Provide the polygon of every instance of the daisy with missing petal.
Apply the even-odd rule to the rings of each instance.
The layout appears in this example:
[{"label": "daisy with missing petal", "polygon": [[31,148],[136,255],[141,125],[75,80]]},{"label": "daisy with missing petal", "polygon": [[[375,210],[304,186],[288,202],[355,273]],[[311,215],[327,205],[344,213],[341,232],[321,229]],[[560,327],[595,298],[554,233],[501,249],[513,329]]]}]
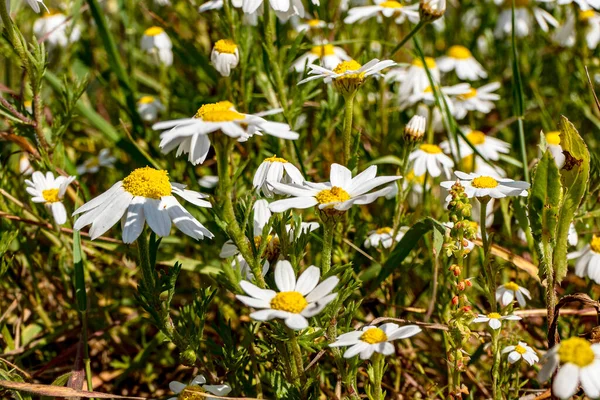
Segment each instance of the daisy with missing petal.
[{"label": "daisy with missing petal", "polygon": [[564,154],[563,155],[563,150],[561,145],[560,132],[556,131],[552,131],[545,134],[545,139],[547,148],[552,154],[556,164],[559,169],[564,165],[566,158]]},{"label": "daisy with missing petal", "polygon": [[426,172],[434,178],[440,176],[443,171],[447,179],[450,175],[450,170],[454,165],[452,159],[445,155],[439,146],[432,144],[421,144],[410,154],[408,159],[412,164],[412,166],[415,176],[420,176],[425,174]]},{"label": "daisy with missing petal", "polygon": [[339,282],[338,278],[334,276],[328,278],[319,284],[320,274],[319,268],[312,266],[308,267],[299,277],[297,281],[294,270],[288,261],[283,260],[278,262],[275,268],[275,282],[279,292],[267,289],[261,289],[247,281],[241,281],[240,286],[248,296],[242,295],[235,296],[247,306],[260,309],[250,314],[250,318],[261,321],[268,321],[276,318],[283,319],[288,327],[294,330],[299,330],[308,327],[308,318],[317,315],[332,301],[336,298],[337,294],[331,292]]},{"label": "daisy with missing petal", "polygon": [[521,320],[521,317],[514,315],[510,315],[502,316],[500,313],[493,312],[486,315],[480,314],[471,322],[476,323],[488,323],[489,327],[495,330],[501,329],[502,321],[512,321]]},{"label": "daisy with missing petal", "polygon": [[[527,191],[531,184],[523,181],[515,181],[511,179],[486,176],[474,173],[467,174],[460,171],[455,171],[455,175],[459,178],[461,184],[464,188],[468,198],[479,197],[503,198],[510,196],[521,196],[525,197],[528,195]],[[455,181],[446,181],[441,183],[441,186],[447,189],[451,188]]]},{"label": "daisy with missing petal", "polygon": [[216,42],[211,53],[211,63],[224,78],[230,76],[231,70],[237,66],[239,62],[239,53],[238,46],[232,40],[226,39],[221,39]]},{"label": "daisy with missing petal", "polygon": [[402,228],[397,231],[394,240],[393,228],[389,227],[384,227],[369,232],[367,238],[364,242],[364,246],[367,248],[375,247],[376,248],[380,246],[386,249],[390,248],[394,242],[399,242],[407,231],[407,227]]},{"label": "daisy with missing petal", "polygon": [[70,43],[76,42],[80,37],[81,32],[78,26],[73,26],[70,36],[67,36],[69,25],[67,16],[59,12],[54,11],[50,12],[35,20],[33,28],[35,34],[38,39],[42,39],[52,47],[56,46],[61,47],[65,47]]},{"label": "daisy with missing petal", "polygon": [[392,0],[374,0],[375,5],[369,6],[362,6],[351,8],[348,12],[348,16],[344,19],[344,23],[348,24],[352,24],[356,22],[363,22],[376,16],[379,23],[383,22],[382,17],[391,18],[395,18],[394,22],[400,24],[408,20],[412,23],[417,23],[419,20],[418,4],[408,5],[404,5],[398,1]]},{"label": "daisy with missing petal", "polygon": [[120,220],[123,232],[123,242],[129,244],[136,240],[141,233],[146,222],[157,235],[163,237],[169,235],[172,223],[185,234],[195,239],[212,238],[213,234],[209,231],[184,208],[172,194],[176,194],[196,206],[211,208],[210,202],[203,200],[207,196],[197,192],[185,189],[185,185],[170,182],[167,171],[144,167],[135,170],[123,180],[116,183],[107,191],[86,203],[75,211],[73,215],[82,214],[74,224],[74,230],[80,230],[84,227],[91,224],[89,232],[92,240],[102,235]]},{"label": "daisy with missing petal", "polygon": [[596,398],[600,397],[600,381],[598,378],[600,375],[600,343],[592,344],[585,339],[578,337],[573,337],[562,341],[554,346],[546,353],[544,365],[538,375],[538,380],[543,382],[551,378],[556,370],[561,365],[554,377],[552,387],[553,395],[562,399],[566,399],[571,398],[577,392],[580,385],[587,396],[591,398]]},{"label": "daisy with missing petal", "polygon": [[63,176],[54,177],[53,173],[48,171],[45,175],[38,171],[32,173],[31,179],[24,180],[27,186],[26,190],[32,197],[32,201],[36,203],[43,203],[52,214],[57,225],[62,225],[66,222],[67,218],[66,210],[62,202],[65,193],[69,184],[75,180],[74,176],[67,177]]},{"label": "daisy with missing petal", "polygon": [[437,61],[438,66],[441,71],[446,72],[454,71],[460,80],[475,80],[487,78],[487,74],[481,65],[473,56],[470,50],[463,46],[455,45],[449,48],[445,56],[439,58]]},{"label": "daisy with missing petal", "polygon": [[[231,387],[227,385],[206,385],[206,378],[202,375],[198,375],[187,385],[177,381],[170,382],[169,387],[177,396],[169,398],[168,400],[177,400],[180,398],[195,398],[194,392],[198,392],[203,393],[207,392],[219,396],[225,396],[231,392]],[[203,396],[198,398],[209,400],[217,400],[216,398]]]},{"label": "daisy with missing petal", "polygon": [[526,307],[526,298],[531,299],[530,291],[512,281],[500,286],[496,289],[495,296],[497,301],[504,307],[512,304],[516,297],[518,302],[521,307]]},{"label": "daisy with missing petal", "polygon": [[344,358],[351,358],[359,354],[361,360],[370,359],[374,352],[386,355],[390,355],[394,353],[395,348],[391,341],[411,337],[421,332],[421,328],[415,325],[400,326],[394,323],[386,323],[379,326],[366,326],[359,330],[346,333],[338,336],[335,342],[330,344],[329,347],[334,347],[351,346],[344,353]]},{"label": "daisy with missing petal", "polygon": [[306,53],[293,62],[291,67],[299,73],[301,73],[305,70],[306,66],[317,62],[327,69],[333,69],[342,62],[345,61],[351,60],[351,57],[340,47],[329,44],[319,44],[312,47],[311,50]]},{"label": "daisy with missing petal", "polygon": [[158,113],[164,111],[165,109],[164,105],[160,101],[159,99],[153,96],[143,96],[138,100],[137,104],[137,108],[138,112],[144,121],[153,121],[157,119]]},{"label": "daisy with missing petal", "polygon": [[[540,2],[547,2],[547,0],[515,0],[515,37],[524,37],[532,33],[533,23],[533,18],[537,23],[544,32],[549,32],[549,26],[558,27],[559,23],[550,13],[533,4]],[[494,33],[497,38],[510,37],[512,30],[512,0],[504,0],[502,7],[503,9],[498,18]]]},{"label": "daisy with missing petal", "polygon": [[77,166],[77,174],[82,175],[88,173],[93,174],[98,172],[101,167],[109,168],[113,168],[116,161],[115,157],[111,155],[110,149],[104,147],[97,156],[93,156],[84,161],[81,165]]},{"label": "daisy with missing petal", "polygon": [[194,117],[155,123],[152,128],[156,130],[169,130],[162,133],[160,145],[161,151],[165,154],[177,149],[176,155],[178,158],[182,154],[188,154],[188,160],[194,165],[204,162],[208,154],[211,143],[209,133],[220,132],[239,141],[245,141],[254,135],[259,135],[263,132],[279,138],[294,140],[299,137],[298,133],[291,131],[288,124],[268,121],[257,115],[243,114],[236,111],[232,103],[228,101],[222,101],[216,103],[206,104],[199,108]]},{"label": "daisy with missing petal", "polygon": [[[510,144],[499,139],[487,135],[481,131],[472,129],[468,127],[461,127],[462,130],[465,135],[467,140],[485,159],[495,161],[499,160],[500,154],[506,154],[510,153]],[[464,158],[474,154],[473,150],[461,136],[459,142],[460,156]],[[440,146],[446,153],[451,153],[457,155],[455,140],[448,140],[441,143]]]},{"label": "daisy with missing petal", "polygon": [[500,100],[500,94],[492,93],[501,87],[500,82],[493,82],[478,88],[471,88],[467,93],[458,95],[454,102],[454,110],[453,114],[457,119],[461,119],[465,117],[469,111],[478,111],[486,114],[495,108],[494,101]]},{"label": "daisy with missing petal", "polygon": [[508,353],[508,363],[513,364],[522,359],[526,362],[531,366],[538,362],[539,358],[536,353],[534,349],[529,346],[524,342],[519,341],[517,346],[513,345],[505,347],[502,351],[502,355]]},{"label": "daisy with missing petal", "polygon": [[[331,165],[330,182],[322,183],[312,183],[304,181],[301,185],[295,184],[286,184],[274,182],[268,182],[276,191],[293,197],[270,203],[270,210],[274,212],[283,212],[289,209],[304,209],[316,206],[325,214],[337,215],[346,211],[354,204],[360,205],[371,203],[380,197],[385,196],[394,190],[389,184],[401,178],[400,176],[388,176],[376,177],[377,167],[373,165],[353,178],[350,170],[343,166],[335,163]],[[388,185],[381,189],[371,192],[371,190],[384,185]]]},{"label": "daisy with missing petal", "polygon": [[575,252],[569,253],[567,257],[569,259],[577,259],[575,266],[575,272],[578,277],[588,277],[598,284],[600,284],[600,236],[593,235],[591,241],[580,250]]},{"label": "daisy with missing petal", "polygon": [[172,45],[171,40],[162,27],[154,26],[145,30],[141,40],[141,49],[149,54],[154,54],[160,62],[168,66],[172,65],[173,60]]},{"label": "daisy with missing petal", "polygon": [[253,188],[257,190],[257,192],[261,191],[268,198],[272,198],[274,194],[267,182],[273,182],[297,184],[301,184],[304,180],[304,179],[300,171],[294,165],[283,158],[277,157],[275,154],[274,156],[264,159],[258,168],[253,179]]}]

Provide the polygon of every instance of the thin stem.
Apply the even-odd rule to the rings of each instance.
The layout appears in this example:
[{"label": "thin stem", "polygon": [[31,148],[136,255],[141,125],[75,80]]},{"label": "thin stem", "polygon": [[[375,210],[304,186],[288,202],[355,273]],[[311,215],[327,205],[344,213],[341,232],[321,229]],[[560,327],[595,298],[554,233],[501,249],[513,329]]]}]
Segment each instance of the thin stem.
[{"label": "thin stem", "polygon": [[91,363],[89,355],[88,340],[88,318],[87,311],[83,311],[81,314],[82,324],[82,331],[83,353],[83,359],[84,363],[86,380],[88,389],[88,391],[93,391],[92,375],[91,368]]},{"label": "thin stem", "polygon": [[426,21],[419,21],[417,25],[410,31],[392,51],[390,54],[389,58],[392,58],[410,39],[424,27],[429,23]]},{"label": "thin stem", "polygon": [[500,362],[499,339],[499,335],[497,330],[492,330],[492,349],[494,360],[492,370],[492,382],[493,396],[494,400],[501,400],[502,396],[501,391],[498,390],[499,370]]},{"label": "thin stem", "polygon": [[149,251],[147,236],[144,229],[140,235],[137,240],[138,254],[139,259],[140,267],[142,274],[143,283],[147,289],[154,291],[155,286],[155,282],[153,269],[150,264]]},{"label": "thin stem", "polygon": [[373,375],[373,400],[383,400],[382,383],[384,364],[384,358],[382,354],[375,352],[372,357]]},{"label": "thin stem", "polygon": [[322,261],[321,270],[323,275],[327,274],[331,267],[331,263],[333,246],[333,239],[335,231],[336,223],[332,221],[326,221],[324,225],[324,239],[322,257]]},{"label": "thin stem", "polygon": [[306,377],[303,364],[302,355],[301,349],[298,342],[295,331],[287,327],[286,328],[290,342],[290,346],[292,351],[292,355],[294,359],[294,362],[296,366],[297,374],[294,378],[299,382],[303,384],[306,382]]},{"label": "thin stem", "polygon": [[352,137],[352,133],[353,107],[354,99],[356,92],[355,91],[345,97],[344,117],[343,136],[343,143],[344,149],[342,162],[347,167],[351,159]]}]

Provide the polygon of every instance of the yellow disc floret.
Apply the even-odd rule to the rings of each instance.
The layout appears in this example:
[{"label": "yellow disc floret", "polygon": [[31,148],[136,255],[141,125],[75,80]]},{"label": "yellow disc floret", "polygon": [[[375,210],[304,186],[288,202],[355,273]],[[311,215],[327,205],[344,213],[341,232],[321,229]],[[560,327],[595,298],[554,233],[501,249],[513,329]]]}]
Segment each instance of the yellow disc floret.
[{"label": "yellow disc floret", "polygon": [[147,36],[156,36],[163,33],[164,31],[164,29],[160,27],[156,26],[153,26],[145,30],[144,35]]},{"label": "yellow disc floret", "polygon": [[371,344],[375,344],[385,342],[388,340],[387,336],[383,330],[379,328],[374,327],[370,328],[363,333],[360,338],[361,341]]},{"label": "yellow disc floret", "polygon": [[388,8],[399,9],[403,7],[402,4],[397,1],[391,0],[387,1],[385,1],[379,4],[380,7]]},{"label": "yellow disc floret", "polygon": [[502,316],[498,313],[494,312],[487,314],[487,317],[490,319],[500,319],[501,317]]},{"label": "yellow disc floret", "polygon": [[[430,57],[425,57],[425,62],[427,66],[428,69],[431,69],[436,68],[436,63],[434,58]],[[423,63],[422,61],[419,57],[418,59],[413,60],[412,65],[418,67],[423,68]]]},{"label": "yellow disc floret", "polygon": [[478,93],[476,88],[471,88],[468,93],[461,94],[456,97],[461,100],[464,100],[476,97]]},{"label": "yellow disc floret", "polygon": [[376,230],[376,233],[380,235],[385,234],[390,234],[392,232],[392,228],[388,227],[384,227]]},{"label": "yellow disc floret", "polygon": [[272,309],[285,311],[297,314],[303,311],[307,307],[308,303],[302,294],[298,292],[294,291],[289,291],[287,292],[283,292],[277,293],[275,297],[271,300],[270,305]]},{"label": "yellow disc floret", "polygon": [[134,196],[156,199],[171,195],[171,185],[169,181],[168,172],[164,170],[159,170],[149,167],[145,167],[136,169],[122,181],[122,188]]},{"label": "yellow disc floret", "polygon": [[595,252],[600,254],[600,237],[595,235],[593,235],[590,245],[591,250]]},{"label": "yellow disc floret", "polygon": [[[338,77],[333,80],[334,85],[337,90],[344,94],[354,93],[363,83],[365,79],[365,72],[357,72],[363,66],[355,60],[350,60],[348,61],[344,61],[338,64],[333,71],[335,74],[346,74]],[[356,71],[356,73],[346,73]]]},{"label": "yellow disc floret", "polygon": [[587,366],[594,362],[595,356],[591,346],[590,342],[582,338],[574,337],[561,342],[558,352],[560,360],[563,364],[567,363],[571,363],[581,367]]},{"label": "yellow disc floret", "polygon": [[237,47],[236,43],[231,40],[227,39],[221,39],[216,42],[214,46],[214,50],[220,53],[234,54],[236,52],[237,48]]},{"label": "yellow disc floret", "polygon": [[514,291],[518,291],[520,289],[519,285],[512,281],[505,284],[504,283],[504,288],[508,290]]},{"label": "yellow disc floret", "polygon": [[310,27],[317,27],[321,24],[321,20],[317,19],[312,19],[307,21],[307,25]]},{"label": "yellow disc floret", "polygon": [[59,193],[59,189],[47,189],[42,191],[42,195],[44,199],[48,203],[60,202]]},{"label": "yellow disc floret", "polygon": [[473,187],[481,189],[492,188],[494,188],[498,186],[498,181],[491,177],[487,176],[482,176],[480,177],[474,178],[471,183]]},{"label": "yellow disc floret", "polygon": [[596,12],[594,10],[590,9],[588,10],[580,11],[579,14],[579,20],[583,21],[587,21],[595,16],[596,16]]},{"label": "yellow disc floret", "polygon": [[267,162],[272,163],[276,162],[283,163],[288,163],[288,161],[286,159],[278,157],[275,155],[271,156],[273,157],[265,158],[263,162]]},{"label": "yellow disc floret", "polygon": [[342,202],[346,201],[350,199],[350,195],[343,189],[339,187],[335,186],[330,189],[326,189],[321,191],[316,195],[316,199],[319,204],[327,204],[337,202]]},{"label": "yellow disc floret", "polygon": [[560,137],[560,132],[556,131],[550,131],[552,132],[548,132],[545,136],[546,142],[551,145],[560,145],[561,142]]},{"label": "yellow disc floret", "polygon": [[228,101],[221,101],[221,102],[205,104],[199,108],[194,118],[200,118],[208,122],[224,122],[244,119],[246,117],[244,115],[239,113],[233,109],[233,104]]},{"label": "yellow disc floret", "polygon": [[447,53],[449,57],[456,59],[460,59],[462,60],[472,58],[472,54],[471,54],[470,50],[463,46],[457,45],[455,45],[450,47]]},{"label": "yellow disc floret", "polygon": [[442,152],[441,148],[439,146],[431,144],[423,144],[419,146],[420,150],[421,150],[429,154],[438,154]]},{"label": "yellow disc floret", "polygon": [[138,101],[139,104],[149,104],[154,102],[155,100],[156,99],[152,96],[142,96]]},{"label": "yellow disc floret", "polygon": [[484,144],[486,139],[486,135],[482,132],[477,130],[473,130],[466,135],[468,141],[474,145],[479,145]]},{"label": "yellow disc floret", "polygon": [[[349,71],[357,71],[363,66],[355,60],[347,60],[349,61],[344,61],[340,63],[335,67],[334,72],[337,74],[342,74]],[[358,73],[356,74],[352,74],[346,75],[342,77],[336,79],[349,78],[356,78],[360,76],[364,76],[364,73]]]},{"label": "yellow disc floret", "polygon": [[524,347],[520,345],[516,345],[514,351],[522,355],[526,353],[527,351],[528,350]]},{"label": "yellow disc floret", "polygon": [[329,44],[324,44],[326,45],[315,46],[311,49],[311,53],[319,57],[334,55],[335,54],[334,47],[333,45]]}]

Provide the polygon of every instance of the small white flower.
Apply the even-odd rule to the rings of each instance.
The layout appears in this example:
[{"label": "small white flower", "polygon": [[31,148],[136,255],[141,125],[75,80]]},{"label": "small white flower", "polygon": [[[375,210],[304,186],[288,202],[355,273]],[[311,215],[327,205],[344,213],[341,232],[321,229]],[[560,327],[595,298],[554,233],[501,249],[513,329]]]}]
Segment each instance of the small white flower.
[{"label": "small white flower", "polygon": [[305,53],[292,63],[291,67],[299,73],[304,71],[306,66],[318,62],[327,69],[333,69],[343,61],[351,60],[351,57],[340,47],[325,43],[323,44],[318,44],[312,47],[311,50]]},{"label": "small white flower", "polygon": [[534,349],[529,346],[524,342],[519,341],[517,346],[511,345],[506,347],[502,350],[502,354],[508,353],[508,361],[511,365],[515,363],[521,359],[525,360],[531,367],[533,365],[540,360]]},{"label": "small white flower", "polygon": [[596,398],[600,397],[600,381],[598,378],[600,375],[600,343],[593,344],[582,338],[576,337],[572,337],[557,344],[548,351],[545,356],[545,362],[538,376],[538,380],[543,382],[552,377],[560,364],[561,366],[553,380],[552,390],[554,395],[562,399],[568,399],[576,393],[580,384],[587,396],[591,398]]},{"label": "small white flower", "polygon": [[[533,19],[537,22],[543,32],[549,32],[549,25],[556,27],[559,26],[558,21],[548,12],[538,7],[529,4],[530,2],[546,2],[546,0],[521,0],[516,2],[516,6],[514,11],[515,15],[515,37],[524,37],[531,34],[534,26]],[[497,38],[510,37],[512,30],[512,0],[504,0],[503,9],[498,18],[494,33]]]},{"label": "small white flower", "polygon": [[561,145],[560,132],[556,131],[552,131],[545,134],[545,139],[547,148],[551,153],[558,168],[562,168],[565,162],[566,158],[564,154],[563,155],[563,150]]},{"label": "small white flower", "polygon": [[303,32],[315,30],[319,30],[325,28],[333,28],[334,24],[329,24],[325,21],[317,19],[310,19],[298,24],[295,26],[296,32]]},{"label": "small white flower", "polygon": [[582,11],[588,10],[591,8],[599,9],[600,7],[600,0],[557,0],[557,4],[561,5],[565,5],[575,3],[580,7]]},{"label": "small white flower", "polygon": [[153,96],[143,96],[138,100],[137,105],[137,110],[141,117],[145,121],[152,121],[157,119],[158,113],[165,110],[164,106],[159,99]]},{"label": "small white flower", "polygon": [[404,23],[407,20],[413,23],[417,23],[419,21],[418,4],[408,5],[404,5],[398,1],[392,0],[374,0],[375,5],[362,6],[352,8],[348,11],[348,15],[344,20],[344,24],[352,24],[356,22],[363,22],[376,16],[379,23],[383,23],[382,17],[389,18],[394,18],[394,22],[398,24]]},{"label": "small white flower", "polygon": [[593,235],[590,243],[585,245],[581,250],[567,254],[567,259],[578,259],[575,265],[575,272],[578,277],[588,277],[598,284],[600,284],[600,236]]},{"label": "small white flower", "polygon": [[471,88],[467,93],[458,95],[453,102],[454,110],[452,113],[456,119],[461,119],[465,117],[469,111],[477,111],[486,114],[495,108],[494,101],[500,100],[500,94],[492,93],[501,87],[500,82],[493,82],[477,88]]},{"label": "small white flower", "polygon": [[94,173],[98,172],[101,167],[113,168],[116,158],[112,156],[108,148],[104,148],[99,152],[98,156],[93,156],[89,158],[82,164],[77,167],[77,174],[82,175],[88,173]]},{"label": "small white flower", "polygon": [[421,0],[420,3],[419,11],[421,19],[427,21],[434,21],[434,28],[438,22],[441,22],[440,18],[443,17],[446,10],[446,0]]},{"label": "small white flower", "polygon": [[31,164],[28,156],[26,153],[22,153],[19,159],[19,173],[26,176],[31,175],[34,171],[34,170]]},{"label": "small white flower", "polygon": [[531,299],[530,291],[512,281],[500,286],[496,289],[495,296],[497,301],[504,307],[512,304],[516,297],[518,302],[521,307],[525,307],[526,303],[526,298]]},{"label": "small white flower", "polygon": [[450,170],[454,165],[452,159],[445,155],[439,146],[432,144],[421,144],[410,154],[408,159],[412,164],[412,166],[415,176],[420,176],[425,174],[426,172],[434,178],[440,176],[443,171],[447,179],[450,175]]},{"label": "small white flower", "polygon": [[335,342],[328,346],[333,347],[352,346],[344,352],[344,358],[351,358],[359,354],[362,360],[370,359],[373,353],[376,352],[385,355],[390,355],[394,353],[394,346],[391,341],[411,337],[421,332],[421,328],[415,325],[400,326],[394,323],[386,323],[379,326],[366,326],[359,330],[346,333],[338,336]]},{"label": "small white flower", "polygon": [[413,141],[419,141],[423,138],[426,128],[427,120],[424,116],[418,115],[414,115],[409,121],[407,125],[405,126],[404,131],[404,136],[406,140]]},{"label": "small white flower", "polygon": [[107,191],[86,203],[75,211],[73,215],[82,214],[74,224],[74,230],[80,230],[84,227],[91,224],[89,232],[92,240],[102,235],[120,220],[123,232],[123,242],[129,244],[136,240],[141,233],[146,222],[157,235],[163,237],[169,235],[172,223],[185,234],[195,239],[212,238],[213,234],[209,231],[186,210],[180,204],[172,194],[176,194],[194,205],[201,207],[211,207],[211,203],[203,199],[208,196],[197,192],[185,189],[185,185],[170,182],[166,171],[146,167],[136,169],[124,179],[116,183]]},{"label": "small white flower", "polygon": [[271,198],[274,194],[269,185],[268,182],[273,182],[297,184],[301,184],[304,180],[304,179],[300,171],[294,165],[283,158],[275,156],[264,159],[258,168],[253,179],[253,188],[257,190],[257,192],[262,191],[266,198]]},{"label": "small white flower", "polygon": [[150,54],[155,54],[158,58],[158,60],[167,66],[172,65],[173,61],[172,44],[170,39],[166,32],[160,27],[154,26],[145,30],[141,40],[141,49]]},{"label": "small white flower", "polygon": [[446,72],[454,71],[460,80],[475,80],[487,78],[487,73],[478,61],[473,56],[470,50],[463,46],[455,45],[448,49],[446,56],[440,57],[437,61],[438,66],[441,71]]},{"label": "small white flower", "polygon": [[[275,12],[279,19],[286,22],[290,17],[295,15],[303,18],[305,14],[305,10],[301,0],[268,0],[268,4]],[[267,2],[267,0],[239,0],[233,4],[236,7],[241,8],[245,14],[255,14],[262,10],[263,4]],[[313,4],[318,4],[318,0],[312,0]]]},{"label": "small white flower", "polygon": [[389,249],[392,245],[394,241],[399,242],[407,231],[407,227],[402,228],[397,231],[394,240],[393,232],[393,228],[388,227],[385,227],[370,231],[367,238],[364,242],[364,246],[367,248],[374,247],[379,247],[380,245],[384,248]]},{"label": "small white flower", "polygon": [[[486,176],[473,173],[467,174],[460,171],[455,171],[455,175],[459,178],[461,184],[465,189],[465,193],[468,198],[479,197],[503,198],[510,196],[521,196],[525,197],[528,195],[527,191],[531,184],[523,181],[515,181],[511,179]],[[441,186],[447,189],[451,188],[455,181],[446,181],[441,183]]]},{"label": "small white flower", "polygon": [[[178,395],[185,391],[193,393],[195,391],[201,390],[208,392],[217,396],[225,396],[231,392],[231,387],[227,385],[206,385],[206,378],[202,375],[198,375],[187,385],[177,381],[170,382],[169,387],[174,393]],[[202,397],[208,400],[217,400],[216,398],[210,397]],[[169,400],[176,400],[180,397],[176,396],[168,399]]]},{"label": "small white flower", "polygon": [[[456,101],[457,97],[469,93],[471,89],[469,84],[465,83],[461,83],[453,86],[438,86],[438,92],[443,97],[448,108],[451,114],[456,114],[454,104]],[[436,105],[436,98],[433,89],[429,85],[425,90],[419,93],[414,93],[408,97],[404,95],[400,95],[400,105],[403,109],[415,104],[422,102],[427,105],[432,107]]]},{"label": "small white flower", "polygon": [[299,330],[308,327],[308,318],[317,315],[332,301],[336,298],[337,294],[331,292],[339,282],[338,278],[334,276],[328,278],[319,284],[320,274],[319,268],[312,266],[308,267],[299,277],[296,282],[294,270],[288,261],[283,260],[278,262],[275,268],[275,282],[279,292],[267,289],[262,289],[247,281],[240,281],[240,287],[250,296],[236,295],[238,299],[248,306],[260,309],[250,314],[250,318],[261,321],[268,321],[276,318],[283,319],[288,327],[295,330]]},{"label": "small white flower", "polygon": [[66,210],[62,202],[65,193],[69,184],[75,180],[74,176],[67,177],[63,176],[54,177],[53,173],[48,171],[45,175],[38,171],[34,171],[30,180],[24,180],[27,186],[26,190],[32,197],[32,201],[36,203],[43,203],[52,214],[57,225],[62,225],[66,222],[67,218]]},{"label": "small white flower", "polygon": [[[408,98],[413,95],[417,95],[421,94],[431,87],[430,81],[423,63],[420,58],[416,58],[405,70],[405,73],[392,72],[391,77],[389,72],[386,76],[387,80],[402,82],[398,90],[400,94],[401,101]],[[439,83],[440,79],[440,71],[434,58],[430,57],[425,57],[425,64],[431,75],[432,79],[435,84]]]},{"label": "small white flower", "polygon": [[[52,47],[56,46],[65,47],[69,44],[78,40],[81,32],[77,25],[72,28],[70,37],[67,37],[67,32],[69,27],[67,16],[61,13],[50,13],[40,17],[34,22],[33,29],[35,34],[38,39],[44,38],[47,43]],[[37,2],[28,0],[31,4],[32,2],[37,4]]]},{"label": "small white flower", "polygon": [[226,77],[230,76],[231,70],[238,66],[239,60],[239,53],[238,46],[233,41],[226,39],[221,39],[216,42],[211,53],[211,63],[222,76]]},{"label": "small white flower", "polygon": [[511,321],[521,320],[521,317],[514,315],[510,315],[502,316],[500,313],[493,312],[486,315],[480,314],[471,322],[476,323],[482,323],[487,322],[490,328],[496,330],[500,329],[501,325],[502,325],[502,321],[506,320]]},{"label": "small white flower", "polygon": [[[506,154],[510,153],[511,145],[508,143],[488,135],[478,130],[473,130],[468,127],[462,127],[462,130],[466,137],[467,141],[472,144],[482,156],[487,160],[498,161],[500,157],[500,154]],[[473,155],[474,151],[462,137],[459,137],[459,141],[460,157],[464,158]],[[451,153],[458,156],[458,152],[456,150],[456,143],[453,139],[441,142],[440,147],[447,153]]]}]

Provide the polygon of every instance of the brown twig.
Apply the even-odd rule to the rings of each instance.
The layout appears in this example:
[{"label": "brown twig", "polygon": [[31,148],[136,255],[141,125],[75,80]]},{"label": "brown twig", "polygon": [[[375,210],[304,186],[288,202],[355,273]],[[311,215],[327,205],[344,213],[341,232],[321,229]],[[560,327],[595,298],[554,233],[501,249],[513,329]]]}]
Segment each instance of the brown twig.
[{"label": "brown twig", "polygon": [[14,108],[12,104],[2,97],[0,97],[0,103],[9,110],[12,114],[18,118],[25,124],[35,126],[35,122],[24,115]]}]

